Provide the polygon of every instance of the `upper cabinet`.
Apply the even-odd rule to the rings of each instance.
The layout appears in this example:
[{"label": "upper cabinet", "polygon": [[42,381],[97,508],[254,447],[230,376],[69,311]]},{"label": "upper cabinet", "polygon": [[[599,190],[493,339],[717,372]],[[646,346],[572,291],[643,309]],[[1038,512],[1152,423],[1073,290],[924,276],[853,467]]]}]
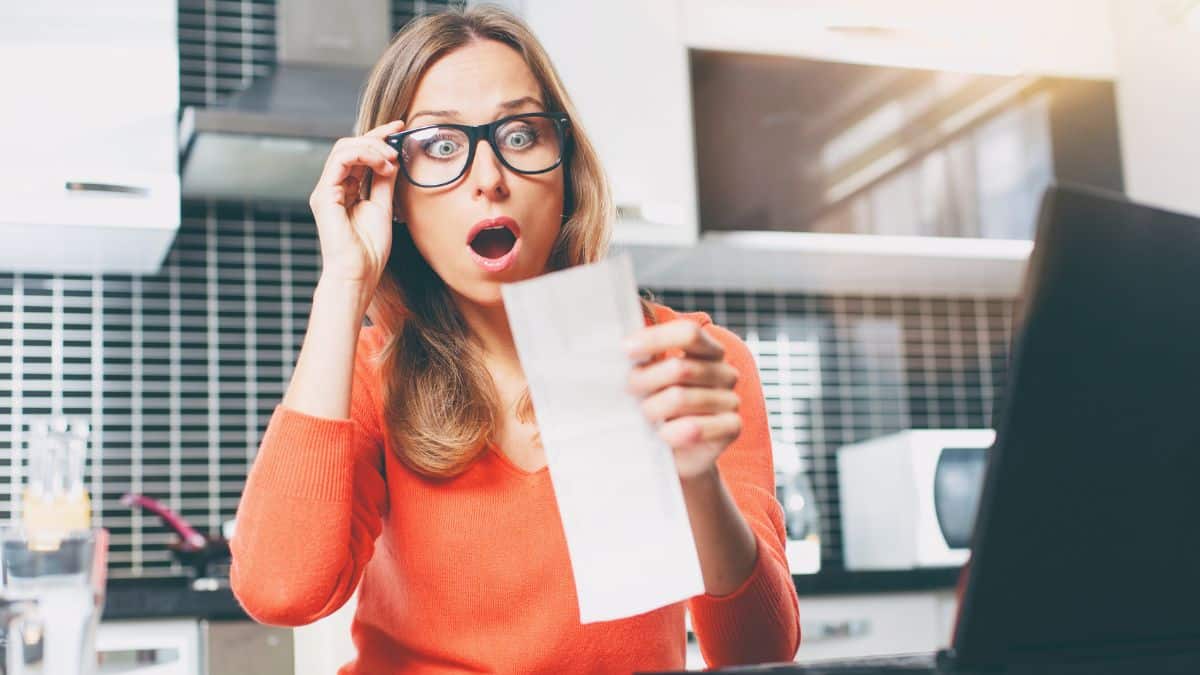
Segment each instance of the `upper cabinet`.
[{"label": "upper cabinet", "polygon": [[1113,26],[1108,4],[1091,0],[986,2],[982,0],[815,0],[804,2],[721,0],[625,0],[584,4],[524,0],[518,6],[551,55],[608,170],[622,218],[614,244],[633,253],[640,284],[659,287],[904,294],[1015,296],[1021,287],[1042,190],[1055,180],[1120,190],[1124,188],[1117,128]]},{"label": "upper cabinet", "polygon": [[608,173],[618,211],[615,241],[619,244],[687,245],[695,242],[697,229],[695,181],[687,53],[681,34],[679,3],[675,0],[612,0],[583,4],[550,0],[524,0],[521,4],[524,17],[547,50]]},{"label": "upper cabinet", "polygon": [[180,224],[180,202],[177,156],[178,72],[177,19],[175,2],[60,0],[47,3],[0,3],[0,78],[6,101],[0,108],[0,143],[6,158],[0,169],[0,271],[151,273],[157,270]]},{"label": "upper cabinet", "polygon": [[807,0],[798,3],[780,0],[681,0],[684,41],[693,48],[793,56],[820,60],[979,73],[1012,74],[1018,73],[1085,78],[1108,78],[1114,73],[1112,20],[1107,2],[1100,0],[1008,0],[1004,3],[985,0]]}]

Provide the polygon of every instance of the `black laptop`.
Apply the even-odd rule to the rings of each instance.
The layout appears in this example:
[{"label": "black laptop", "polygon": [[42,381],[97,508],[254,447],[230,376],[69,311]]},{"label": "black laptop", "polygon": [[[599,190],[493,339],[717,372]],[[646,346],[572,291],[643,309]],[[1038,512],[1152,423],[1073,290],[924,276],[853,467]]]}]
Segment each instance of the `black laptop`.
[{"label": "black laptop", "polygon": [[991,452],[972,541],[972,555],[952,646],[943,652],[812,664],[724,669],[730,673],[1200,673],[1200,220],[1130,202],[1120,195],[1060,185],[1047,190],[1019,309],[1008,386],[996,412],[997,439]]}]

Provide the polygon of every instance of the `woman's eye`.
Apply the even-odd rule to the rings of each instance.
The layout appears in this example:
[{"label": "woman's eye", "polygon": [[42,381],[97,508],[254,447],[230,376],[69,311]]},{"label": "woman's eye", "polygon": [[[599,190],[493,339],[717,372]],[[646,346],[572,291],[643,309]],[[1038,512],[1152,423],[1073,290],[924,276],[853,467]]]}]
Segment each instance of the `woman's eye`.
[{"label": "woman's eye", "polygon": [[536,131],[530,127],[508,132],[504,137],[504,144],[508,147],[519,150],[527,147],[535,143],[537,139]]},{"label": "woman's eye", "polygon": [[423,149],[426,154],[436,159],[446,158],[454,155],[458,148],[458,144],[454,141],[450,139],[438,139],[434,138],[426,142]]}]

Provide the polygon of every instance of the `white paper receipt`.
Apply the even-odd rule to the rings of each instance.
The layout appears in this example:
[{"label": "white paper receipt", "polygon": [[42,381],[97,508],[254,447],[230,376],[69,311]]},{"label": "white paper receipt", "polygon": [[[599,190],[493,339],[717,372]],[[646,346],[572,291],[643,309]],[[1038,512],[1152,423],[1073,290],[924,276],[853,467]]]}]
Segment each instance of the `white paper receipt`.
[{"label": "white paper receipt", "polygon": [[627,253],[592,265],[578,266],[502,287],[503,298],[518,353],[528,383],[567,542],[582,623],[615,620],[657,609],[704,592],[701,571],[671,450],[643,415],[638,398],[626,389],[633,365],[621,347],[621,340],[644,326],[630,259]]}]

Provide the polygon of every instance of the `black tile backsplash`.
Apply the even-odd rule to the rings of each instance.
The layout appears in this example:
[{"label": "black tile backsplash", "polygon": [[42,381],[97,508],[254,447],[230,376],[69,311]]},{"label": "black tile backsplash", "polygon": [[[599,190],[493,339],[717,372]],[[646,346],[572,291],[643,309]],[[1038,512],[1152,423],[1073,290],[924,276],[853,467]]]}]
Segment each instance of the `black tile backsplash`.
[{"label": "black tile backsplash", "polygon": [[813,484],[821,517],[823,567],[842,566],[835,452],[839,446],[910,428],[991,428],[994,400],[1005,381],[1012,301],[980,298],[931,298],[731,292],[718,293],[652,288],[657,299],[677,309],[709,311],[715,322],[732,330],[745,340],[758,361],[779,469],[798,457]]},{"label": "black tile backsplash", "polygon": [[[128,490],[159,498],[202,529],[215,529],[234,514],[247,470],[272,410],[281,397],[304,332],[312,290],[319,272],[319,247],[308,210],[266,210],[249,205],[184,202],[182,227],[161,271],[153,276],[0,274],[0,522],[13,519],[21,468],[16,446],[29,416],[56,413],[87,416],[93,425],[93,451],[86,471],[97,523],[112,530],[110,572],[115,578],[181,574],[165,547],[174,537],[157,519],[130,512],[117,501]],[[993,399],[1004,383],[1011,302],[989,299],[947,299],[726,292],[653,289],[660,300],[680,310],[703,310],[745,339],[759,362],[777,454],[800,457],[812,477],[821,508],[825,567],[840,567],[834,452],[839,445],[909,427],[990,427]],[[213,105],[270,70],[275,62],[274,1],[180,0],[181,105]],[[395,1],[394,25],[447,3]]]}]

